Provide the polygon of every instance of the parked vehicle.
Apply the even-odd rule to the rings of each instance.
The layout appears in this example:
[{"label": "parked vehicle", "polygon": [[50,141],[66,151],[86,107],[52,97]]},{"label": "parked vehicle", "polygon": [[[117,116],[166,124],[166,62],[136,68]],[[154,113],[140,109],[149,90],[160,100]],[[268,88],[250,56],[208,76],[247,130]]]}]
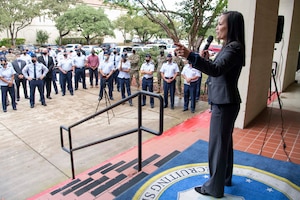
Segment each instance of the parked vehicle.
[{"label": "parked vehicle", "polygon": [[25,44],[27,45],[24,44],[22,45],[18,45],[17,48],[21,51],[28,49],[29,51],[33,52],[37,52],[38,50],[38,48],[31,44]]},{"label": "parked vehicle", "polygon": [[211,54],[215,55],[213,54],[219,53],[222,47],[222,45],[216,44],[211,44],[208,49],[211,53]]},{"label": "parked vehicle", "polygon": [[85,45],[81,47],[83,48],[82,49],[85,51],[86,55],[87,56],[91,54],[92,49],[94,49],[96,53],[99,52],[103,51],[102,50],[102,48],[96,45]]},{"label": "parked vehicle", "polygon": [[[115,46],[117,47],[113,47],[116,48],[117,51],[121,56],[125,50],[127,51],[127,55],[131,55],[132,53],[132,51],[133,47],[129,46]],[[112,47],[111,50],[112,53],[113,49]]]},{"label": "parked vehicle", "polygon": [[137,52],[141,51],[139,52],[144,52],[150,49],[151,49],[151,47],[141,46],[135,46],[134,45],[133,50],[137,50],[135,51]]},{"label": "parked vehicle", "polygon": [[145,45],[146,47],[155,48],[166,50],[167,49],[167,45],[165,44],[149,44]]},{"label": "parked vehicle", "polygon": [[76,47],[81,44],[68,44],[66,45],[65,46],[65,50],[68,52],[72,51],[70,50],[74,51],[75,50],[75,46]]}]

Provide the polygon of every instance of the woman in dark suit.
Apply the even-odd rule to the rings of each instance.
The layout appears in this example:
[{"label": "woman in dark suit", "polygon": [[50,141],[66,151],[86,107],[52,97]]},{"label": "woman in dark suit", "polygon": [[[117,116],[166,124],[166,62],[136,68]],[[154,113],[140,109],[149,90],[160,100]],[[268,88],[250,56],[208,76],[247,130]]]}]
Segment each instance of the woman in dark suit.
[{"label": "woman in dark suit", "polygon": [[210,177],[201,187],[195,187],[196,191],[204,195],[208,195],[219,198],[224,196],[224,186],[232,186],[233,150],[232,133],[234,128],[234,124],[240,109],[241,99],[237,85],[241,70],[245,63],[245,50],[244,27],[244,20],[242,14],[236,11],[229,11],[224,13],[220,16],[216,30],[217,39],[223,40],[224,44],[222,49],[217,56],[214,61],[208,60],[207,51],[202,51],[201,55],[192,52],[180,44],[175,44],[178,46],[176,50],[179,56],[183,56],[193,63],[194,67],[210,76],[211,82],[208,89],[210,98],[212,105],[212,112],[210,126],[210,130],[208,156],[209,163]]}]

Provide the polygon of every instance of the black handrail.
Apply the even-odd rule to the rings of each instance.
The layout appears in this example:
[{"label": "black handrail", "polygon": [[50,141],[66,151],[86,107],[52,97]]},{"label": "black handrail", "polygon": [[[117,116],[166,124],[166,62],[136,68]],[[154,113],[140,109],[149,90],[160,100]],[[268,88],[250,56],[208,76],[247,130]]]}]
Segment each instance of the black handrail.
[{"label": "black handrail", "polygon": [[[145,91],[142,90],[123,99],[114,104],[111,105],[98,112],[83,119],[67,127],[62,125],[60,126],[61,148],[65,151],[70,154],[71,165],[72,175],[72,179],[75,179],[75,175],[74,162],[73,152],[81,149],[112,140],[121,137],[137,132],[138,132],[138,171],[141,171],[142,167],[142,131],[144,131],[156,135],[161,135],[163,132],[163,99],[161,95]],[[83,123],[116,107],[126,102],[131,99],[135,98],[138,97],[138,127],[130,130],[125,131],[115,135],[99,140],[73,148],[72,141],[72,134],[71,129]],[[159,100],[159,130],[157,131],[151,129],[146,127],[142,126],[142,106],[141,102],[143,94],[144,95],[160,99]],[[63,134],[63,130],[68,131],[69,148],[65,147],[64,143]]]}]

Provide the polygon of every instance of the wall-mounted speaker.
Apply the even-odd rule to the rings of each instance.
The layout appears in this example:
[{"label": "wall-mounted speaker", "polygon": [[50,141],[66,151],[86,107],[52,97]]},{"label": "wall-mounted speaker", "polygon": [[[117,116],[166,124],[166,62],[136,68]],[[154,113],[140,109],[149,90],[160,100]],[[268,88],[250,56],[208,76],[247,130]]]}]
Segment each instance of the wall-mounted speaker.
[{"label": "wall-mounted speaker", "polygon": [[277,29],[275,43],[279,43],[282,39],[283,30],[284,26],[284,16],[281,15],[279,16],[278,17]]}]

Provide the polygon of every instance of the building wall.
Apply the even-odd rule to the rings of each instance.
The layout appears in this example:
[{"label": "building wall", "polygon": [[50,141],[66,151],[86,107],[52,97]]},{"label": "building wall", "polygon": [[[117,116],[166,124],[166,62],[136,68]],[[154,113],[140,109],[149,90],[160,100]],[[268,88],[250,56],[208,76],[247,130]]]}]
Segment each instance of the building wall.
[{"label": "building wall", "polygon": [[246,42],[246,65],[243,69],[239,81],[239,89],[241,93],[242,100],[241,109],[236,122],[236,127],[242,128],[249,124],[266,106],[267,102],[269,83],[270,83],[272,63],[274,43],[276,34],[279,0],[249,1],[229,0],[229,10],[237,10],[243,13],[245,22]]},{"label": "building wall", "polygon": [[[267,107],[267,101],[269,96],[270,82],[272,86],[270,90],[275,91],[272,75],[273,60],[279,62],[276,78],[276,82],[279,92],[284,91],[289,85],[295,81],[295,74],[297,66],[300,37],[300,2],[293,0],[255,0],[251,1],[229,0],[229,10],[237,10],[243,13],[245,21],[246,41],[246,65],[242,71],[239,81],[239,89],[241,93],[242,100],[241,109],[236,122],[235,126],[241,128],[246,127],[261,111]],[[284,15],[285,19],[284,26],[283,37],[281,42],[275,44],[275,40],[277,28],[278,15]]]}]

